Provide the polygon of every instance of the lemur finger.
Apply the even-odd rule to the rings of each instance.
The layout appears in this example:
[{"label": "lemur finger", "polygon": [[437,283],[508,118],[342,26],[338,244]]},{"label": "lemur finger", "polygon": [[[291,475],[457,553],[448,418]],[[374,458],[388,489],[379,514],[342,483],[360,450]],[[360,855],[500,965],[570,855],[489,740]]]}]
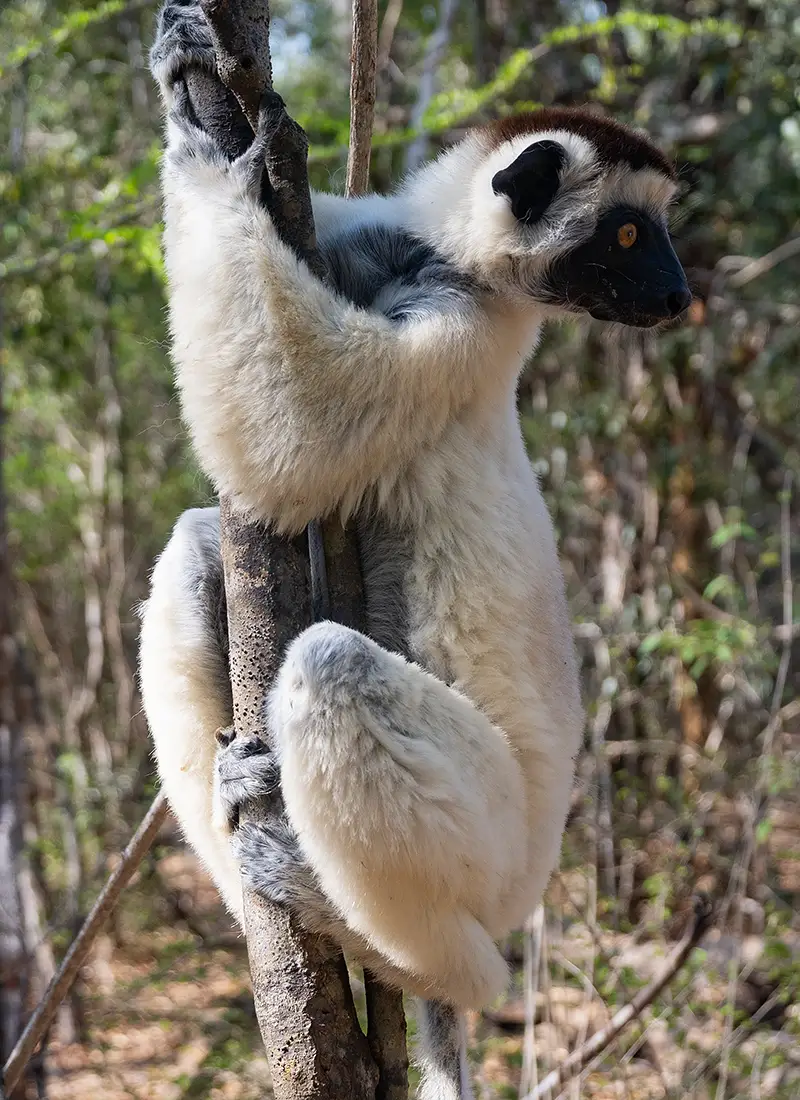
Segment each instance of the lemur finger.
[{"label": "lemur finger", "polygon": [[179,77],[172,86],[172,102],[170,108],[170,119],[183,130],[188,126],[197,130],[201,129],[188,89],[185,79]]},{"label": "lemur finger", "polygon": [[236,736],[234,726],[228,726],[228,727],[218,729],[215,734],[216,741],[220,748],[228,748],[232,743]]},{"label": "lemur finger", "polygon": [[265,89],[261,97],[256,131],[254,139],[248,148],[234,163],[233,168],[242,175],[246,188],[252,193],[260,192],[262,178],[268,153],[277,132],[288,117],[284,102],[280,95],[270,89]]},{"label": "lemur finger", "polygon": [[262,91],[259,106],[256,140],[265,142],[267,147],[280,126],[287,117],[287,113],[285,103],[280,95],[272,89],[267,88]]}]

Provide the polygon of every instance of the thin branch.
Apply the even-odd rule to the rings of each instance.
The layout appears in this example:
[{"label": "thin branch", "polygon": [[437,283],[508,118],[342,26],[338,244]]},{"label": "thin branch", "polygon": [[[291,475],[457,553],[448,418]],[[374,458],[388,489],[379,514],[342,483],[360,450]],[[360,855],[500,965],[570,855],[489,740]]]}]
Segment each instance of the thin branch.
[{"label": "thin branch", "polygon": [[754,260],[750,260],[738,271],[729,277],[728,282],[729,286],[737,289],[747,284],[766,273],[782,262],[800,253],[800,235],[783,243],[763,256]]},{"label": "thin branch", "polygon": [[[771,716],[775,717],[780,709],[787,680],[791,659],[793,628],[793,586],[791,556],[791,520],[792,474],[788,470],[785,474],[781,496],[781,520],[780,524],[781,542],[781,570],[783,623],[784,633],[782,654],[775,682],[771,707]],[[767,752],[771,750],[771,739],[768,739],[769,745]]]},{"label": "thin branch", "polygon": [[68,950],[57,972],[11,1053],[4,1067],[3,1079],[5,1091],[9,1094],[18,1082],[38,1043],[48,1030],[59,1006],[68,993],[85,962],[92,944],[114,910],[125,887],[151,847],[168,811],[166,798],[162,790],[154,799],[146,815],[121,855],[119,863],[105,884],[75,939]]},{"label": "thin branch", "polygon": [[377,64],[378,72],[382,74],[389,63],[396,30],[403,8],[403,0],[389,0],[381,23],[379,35]]},{"label": "thin branch", "polygon": [[[369,174],[376,89],[378,34],[377,0],[353,0],[350,101],[350,129],[346,185],[346,197],[351,198],[366,192],[369,186]],[[373,975],[365,970],[364,977],[368,1021],[367,1038],[371,1054],[379,1073],[375,1100],[406,1100],[408,1093],[408,1062],[405,1019],[402,992],[385,986]],[[329,611],[338,620],[362,630],[367,627],[358,545],[354,529],[342,530],[340,522],[335,518],[324,523],[322,530],[322,569],[328,567],[330,576]]]},{"label": "thin branch", "polygon": [[656,979],[637,993],[630,1002],[615,1013],[607,1026],[601,1029],[574,1051],[554,1070],[539,1082],[536,1088],[526,1094],[523,1100],[539,1100],[548,1094],[552,1094],[581,1073],[587,1065],[610,1046],[628,1025],[641,1015],[679,971],[711,925],[713,914],[712,905],[705,899],[696,899],[693,919],[689,929]]},{"label": "thin branch", "polygon": [[377,0],[353,0],[350,100],[350,135],[346,182],[346,196],[353,197],[368,191],[372,133],[375,102],[378,40]]}]

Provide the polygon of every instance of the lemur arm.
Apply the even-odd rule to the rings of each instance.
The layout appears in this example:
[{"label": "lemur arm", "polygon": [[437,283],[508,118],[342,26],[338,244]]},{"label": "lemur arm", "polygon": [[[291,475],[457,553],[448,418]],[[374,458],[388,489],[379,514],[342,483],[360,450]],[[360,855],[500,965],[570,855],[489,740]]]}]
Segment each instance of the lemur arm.
[{"label": "lemur arm", "polygon": [[373,310],[359,309],[320,282],[281,240],[257,199],[266,148],[284,110],[278,97],[265,101],[257,139],[244,156],[230,164],[208,136],[190,122],[186,96],[173,95],[163,176],[173,354],[185,413],[201,460],[222,493],[232,493],[243,505],[272,518],[281,530],[297,529],[341,503],[345,511],[356,505],[368,487],[386,488],[423,446],[437,438],[453,414],[471,398],[480,370],[490,357],[490,339],[473,296],[455,288],[446,297],[447,309],[430,309],[424,300],[400,322]]}]

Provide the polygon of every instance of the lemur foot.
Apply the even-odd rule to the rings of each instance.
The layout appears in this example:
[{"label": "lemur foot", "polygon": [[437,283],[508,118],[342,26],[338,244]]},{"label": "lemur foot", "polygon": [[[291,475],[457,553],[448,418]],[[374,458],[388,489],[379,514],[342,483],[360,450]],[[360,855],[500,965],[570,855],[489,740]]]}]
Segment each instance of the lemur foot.
[{"label": "lemur foot", "polygon": [[201,7],[195,0],[167,0],[159,12],[155,38],[149,57],[150,69],[157,82],[166,90],[170,90],[189,67],[199,68],[215,75],[217,71],[215,54],[210,31]]},{"label": "lemur foot", "polygon": [[258,802],[278,809],[280,805],[280,779],[277,764],[265,741],[258,737],[235,738],[230,730],[224,730],[216,734],[219,746],[216,758],[216,774],[220,808],[231,830],[238,828],[241,808],[247,803]]},{"label": "lemur foot", "polygon": [[[284,813],[280,793],[279,769],[268,745],[261,737],[234,738],[231,731],[223,730],[217,736],[220,745],[216,761],[220,807],[234,833],[230,841],[244,881],[256,893],[295,912],[303,925],[309,930],[335,937],[342,920],[322,892],[314,874],[304,856],[297,837]],[[239,824],[240,813],[245,804],[258,801],[272,812],[266,822]]]}]

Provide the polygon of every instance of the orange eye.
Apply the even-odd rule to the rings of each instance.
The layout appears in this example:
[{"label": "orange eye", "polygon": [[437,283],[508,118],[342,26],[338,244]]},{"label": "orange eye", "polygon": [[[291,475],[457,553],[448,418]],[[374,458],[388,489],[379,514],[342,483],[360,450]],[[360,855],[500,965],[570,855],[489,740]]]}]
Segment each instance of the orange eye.
[{"label": "orange eye", "polygon": [[633,246],[637,240],[638,234],[636,225],[632,223],[627,223],[619,228],[617,235],[619,244],[624,248],[627,249]]}]

